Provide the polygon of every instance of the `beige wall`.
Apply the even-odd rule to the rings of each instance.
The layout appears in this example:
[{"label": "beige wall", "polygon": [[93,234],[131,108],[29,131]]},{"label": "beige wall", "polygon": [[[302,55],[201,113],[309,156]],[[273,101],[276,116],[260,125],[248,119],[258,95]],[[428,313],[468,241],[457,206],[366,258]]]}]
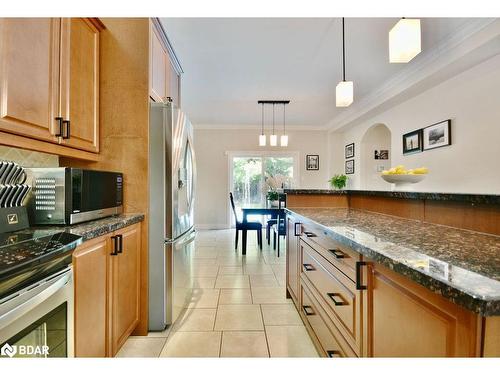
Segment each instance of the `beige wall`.
[{"label": "beige wall", "polygon": [[[407,101],[350,128],[346,131],[329,134],[330,145],[341,143],[342,147],[333,148],[330,161],[333,173],[343,172],[344,163],[343,146],[353,142],[356,146],[355,165],[356,173],[351,177],[348,187],[358,189],[375,189],[380,186],[363,186],[361,179],[361,158],[374,156],[362,154],[361,141],[367,130],[375,124],[384,123],[391,131],[391,165],[403,164],[408,168],[426,166],[431,171],[424,181],[414,185],[414,191],[485,193],[500,194],[500,176],[498,164],[500,160],[500,98],[498,92],[500,85],[500,54],[490,59],[442,83]],[[449,118],[452,120],[452,145],[450,146],[405,156],[402,153],[402,134],[409,132]],[[389,191],[390,185],[386,183],[384,189]]]},{"label": "beige wall", "polygon": [[[195,208],[195,222],[198,228],[223,228],[228,226],[228,197],[229,189],[228,152],[241,151],[277,151],[298,152],[300,180],[293,186],[299,188],[324,188],[328,187],[327,181],[329,177],[328,166],[327,133],[323,131],[289,131],[289,144],[288,148],[274,147],[258,147],[258,129],[243,130],[195,129],[194,138],[197,166],[197,192]],[[305,171],[305,159],[307,154],[318,154],[320,158],[320,171]]]}]

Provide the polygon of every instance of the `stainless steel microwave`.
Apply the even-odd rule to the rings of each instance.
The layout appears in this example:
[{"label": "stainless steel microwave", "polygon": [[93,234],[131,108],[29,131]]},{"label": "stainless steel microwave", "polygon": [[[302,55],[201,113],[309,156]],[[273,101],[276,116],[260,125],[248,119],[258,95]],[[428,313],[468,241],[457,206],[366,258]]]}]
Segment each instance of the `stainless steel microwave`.
[{"label": "stainless steel microwave", "polygon": [[58,168],[27,168],[28,177],[31,182],[32,188],[31,196],[28,202],[28,209],[31,225],[46,224],[59,224],[68,225],[119,214],[123,212],[123,173],[64,167]]}]

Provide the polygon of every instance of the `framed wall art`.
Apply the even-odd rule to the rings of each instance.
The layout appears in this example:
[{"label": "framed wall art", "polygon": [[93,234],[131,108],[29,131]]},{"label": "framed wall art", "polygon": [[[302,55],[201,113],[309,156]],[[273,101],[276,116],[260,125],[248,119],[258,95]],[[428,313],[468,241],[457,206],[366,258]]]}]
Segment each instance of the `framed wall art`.
[{"label": "framed wall art", "polygon": [[415,153],[420,152],[423,150],[422,145],[422,129],[420,129],[404,134],[403,137],[403,154],[411,154]]},{"label": "framed wall art", "polygon": [[319,155],[306,155],[306,170],[319,170]]},{"label": "framed wall art", "polygon": [[429,126],[423,129],[423,150],[428,150],[432,149],[451,145],[451,121],[449,118],[448,120],[442,121]]},{"label": "framed wall art", "polygon": [[347,160],[345,163],[345,174],[354,174],[354,159],[350,160]]},{"label": "framed wall art", "polygon": [[355,145],[356,144],[352,143],[345,146],[345,157],[346,159],[351,158],[355,156]]}]

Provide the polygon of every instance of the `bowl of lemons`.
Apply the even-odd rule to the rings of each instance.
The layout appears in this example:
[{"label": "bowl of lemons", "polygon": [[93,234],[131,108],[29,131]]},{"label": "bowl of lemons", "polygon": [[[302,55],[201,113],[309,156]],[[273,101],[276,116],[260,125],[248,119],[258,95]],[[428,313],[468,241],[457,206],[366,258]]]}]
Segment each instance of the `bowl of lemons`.
[{"label": "bowl of lemons", "polygon": [[425,167],[416,168],[407,170],[403,165],[399,165],[386,170],[382,171],[381,177],[388,183],[394,184],[394,188],[401,188],[409,185],[417,183],[423,180],[428,173],[428,169]]}]

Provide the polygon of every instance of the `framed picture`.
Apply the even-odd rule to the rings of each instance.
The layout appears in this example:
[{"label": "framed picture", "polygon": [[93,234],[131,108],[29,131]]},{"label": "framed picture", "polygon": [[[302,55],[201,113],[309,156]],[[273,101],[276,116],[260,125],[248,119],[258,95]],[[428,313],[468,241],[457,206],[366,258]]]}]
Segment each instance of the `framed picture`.
[{"label": "framed picture", "polygon": [[352,143],[345,146],[345,157],[346,159],[351,158],[355,156],[355,145],[356,144]]},{"label": "framed picture", "polygon": [[354,159],[350,160],[347,160],[345,163],[345,174],[354,174]]},{"label": "framed picture", "polygon": [[319,170],[319,155],[306,155],[306,170]]},{"label": "framed picture", "polygon": [[374,153],[374,159],[377,160],[388,160],[389,155],[389,151],[387,150],[375,150]]},{"label": "framed picture", "polygon": [[428,150],[432,149],[451,145],[451,120],[449,119],[429,126],[423,129],[423,150]]},{"label": "framed picture", "polygon": [[403,135],[403,154],[410,154],[420,152],[422,151],[422,129],[417,130]]}]

